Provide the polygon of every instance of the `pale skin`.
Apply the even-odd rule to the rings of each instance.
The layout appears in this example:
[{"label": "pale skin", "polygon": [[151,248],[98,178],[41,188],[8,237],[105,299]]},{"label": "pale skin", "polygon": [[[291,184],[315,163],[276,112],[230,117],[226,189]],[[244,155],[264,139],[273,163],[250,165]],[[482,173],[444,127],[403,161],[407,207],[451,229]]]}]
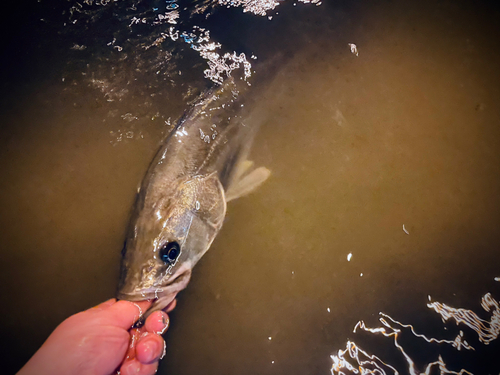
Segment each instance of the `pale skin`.
[{"label": "pale skin", "polygon": [[92,308],[69,317],[58,326],[41,347],[18,373],[20,375],[70,374],[75,375],[110,375],[115,374],[126,375],[130,374],[143,375],[150,375],[156,372],[159,361],[165,352],[165,342],[161,336],[168,328],[169,324],[168,312],[175,308],[175,301],[165,308],[165,311],[157,311],[148,316],[143,326],[137,330],[130,328],[151,305],[151,301],[134,302],[118,301],[112,299]]}]

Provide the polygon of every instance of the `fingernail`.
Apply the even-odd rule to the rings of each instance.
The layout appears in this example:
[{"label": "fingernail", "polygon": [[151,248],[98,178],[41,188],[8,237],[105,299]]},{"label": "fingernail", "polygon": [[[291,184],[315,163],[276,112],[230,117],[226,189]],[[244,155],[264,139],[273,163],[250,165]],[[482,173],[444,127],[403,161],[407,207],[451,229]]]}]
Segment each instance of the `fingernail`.
[{"label": "fingernail", "polygon": [[131,375],[139,373],[141,370],[141,364],[137,361],[133,360],[135,361],[130,361],[124,364],[120,370],[120,374],[125,375]]},{"label": "fingernail", "polygon": [[148,340],[142,345],[144,345],[145,357],[146,361],[150,363],[155,361],[159,358],[158,353],[159,353],[161,349],[157,341],[155,340]]},{"label": "fingernail", "polygon": [[168,328],[168,317],[164,312],[160,311],[157,311],[153,313],[146,319],[145,323],[145,327],[147,331],[152,333],[161,334]]},{"label": "fingernail", "polygon": [[167,342],[163,341],[163,349],[162,353],[159,358],[159,360],[163,359],[165,357],[166,353],[166,343]]},{"label": "fingernail", "polygon": [[165,314],[167,313],[161,312],[161,316],[162,328],[159,332],[156,333],[161,334],[162,334],[168,329],[169,325],[169,320],[168,315]]}]

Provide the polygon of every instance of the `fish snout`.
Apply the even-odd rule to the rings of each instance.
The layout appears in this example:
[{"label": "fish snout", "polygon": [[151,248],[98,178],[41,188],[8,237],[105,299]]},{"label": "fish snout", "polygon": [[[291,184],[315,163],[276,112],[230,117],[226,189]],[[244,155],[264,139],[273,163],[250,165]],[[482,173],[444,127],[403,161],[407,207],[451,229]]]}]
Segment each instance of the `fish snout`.
[{"label": "fish snout", "polygon": [[167,297],[172,297],[171,299],[175,298],[178,292],[186,288],[190,280],[192,270],[188,269],[183,272],[168,280],[168,284],[164,286],[159,285],[157,286],[151,286],[138,282],[140,280],[125,279],[123,284],[120,285],[117,295],[117,299],[122,299],[130,301],[140,301],[150,299],[158,300]]}]

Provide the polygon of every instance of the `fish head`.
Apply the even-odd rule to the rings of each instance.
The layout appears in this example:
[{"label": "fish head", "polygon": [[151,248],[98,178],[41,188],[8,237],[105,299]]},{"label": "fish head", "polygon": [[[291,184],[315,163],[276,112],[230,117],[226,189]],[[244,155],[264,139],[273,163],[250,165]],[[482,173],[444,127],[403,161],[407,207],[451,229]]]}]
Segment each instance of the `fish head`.
[{"label": "fish head", "polygon": [[182,180],[174,189],[160,189],[165,194],[151,194],[137,199],[135,208],[123,252],[118,298],[133,301],[155,299],[149,312],[164,308],[174,299],[178,292],[186,287],[190,279],[192,268],[210,247],[222,225],[226,210],[226,203],[222,186],[215,174]]}]

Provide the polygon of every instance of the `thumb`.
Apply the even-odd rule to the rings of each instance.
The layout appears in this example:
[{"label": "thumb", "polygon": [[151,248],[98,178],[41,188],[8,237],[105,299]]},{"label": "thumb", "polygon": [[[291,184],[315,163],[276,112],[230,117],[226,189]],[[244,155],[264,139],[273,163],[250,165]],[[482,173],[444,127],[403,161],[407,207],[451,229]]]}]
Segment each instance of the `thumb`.
[{"label": "thumb", "polygon": [[152,302],[148,300],[144,301],[135,302],[131,302],[123,300],[120,300],[102,312],[103,317],[111,322],[111,324],[128,330],[148,309],[151,306]]}]

